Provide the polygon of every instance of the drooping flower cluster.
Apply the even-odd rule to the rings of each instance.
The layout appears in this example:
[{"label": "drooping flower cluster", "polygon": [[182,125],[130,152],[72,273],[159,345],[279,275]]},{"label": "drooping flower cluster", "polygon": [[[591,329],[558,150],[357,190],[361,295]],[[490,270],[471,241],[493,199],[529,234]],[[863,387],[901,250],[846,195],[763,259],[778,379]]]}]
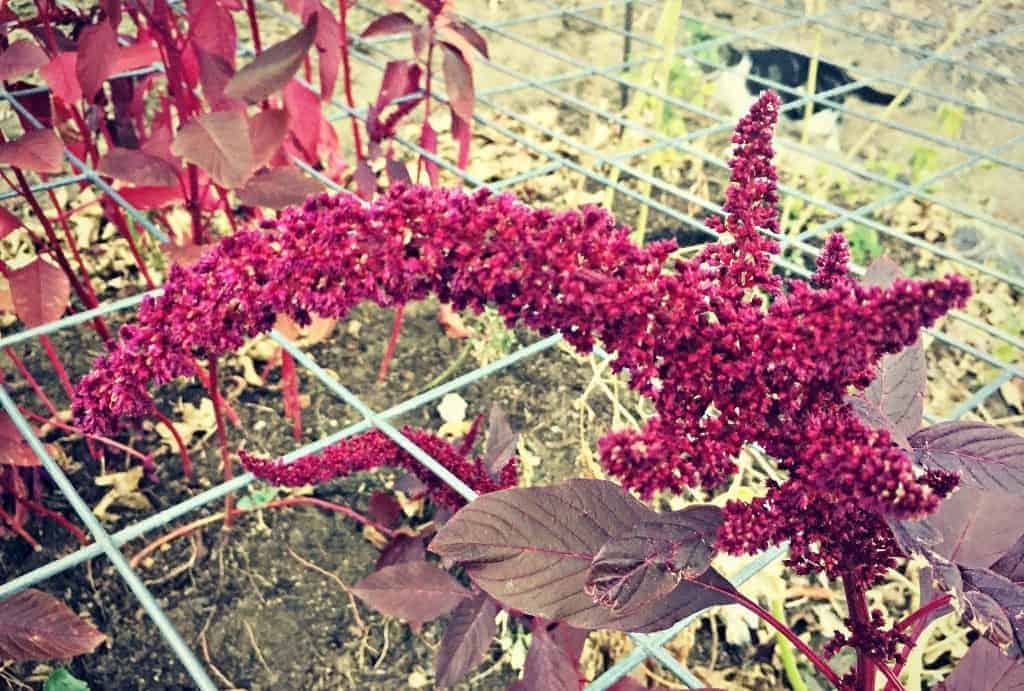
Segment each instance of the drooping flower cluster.
[{"label": "drooping flower cluster", "polygon": [[313,314],[339,318],[363,299],[390,306],[434,294],[459,308],[493,306],[509,321],[548,334],[558,331],[579,350],[588,351],[598,339],[614,354],[613,368],[628,372],[631,386],[654,401],[657,413],[642,429],[611,432],[599,443],[604,467],[644,496],[689,485],[716,486],[736,470],[732,460],[744,444],[755,443],[777,459],[790,477],[760,501],[728,505],[718,544],[731,552],[754,551],[789,538],[796,565],[835,573],[859,568],[866,582],[888,565],[896,550],[882,515],[913,516],[929,512],[952,486],[950,477],[919,474],[886,432],[866,429],[843,401],[850,387],[865,387],[879,358],[913,343],[919,330],[968,298],[969,284],[957,276],[931,281],[898,280],[889,288],[856,284],[846,273],[846,247],[841,239],[829,240],[813,285],[796,279],[785,284],[770,271],[776,243],[761,233],[777,231],[777,198],[770,137],[779,107],[775,95],[763,95],[738,128],[725,220],[712,223],[732,240],[710,246],[693,259],[666,266],[673,243],[636,247],[606,211],[595,207],[559,213],[525,207],[509,196],[397,186],[367,207],[351,195],[318,195],[258,229],[226,238],[193,267],[171,272],[163,295],[142,305],[137,325],[123,331],[120,345],[78,384],[74,413],[87,429],[105,432],[152,409],[149,387],[192,372],[189,356],[211,357],[239,347],[245,338],[270,329],[278,312],[304,323]]}]

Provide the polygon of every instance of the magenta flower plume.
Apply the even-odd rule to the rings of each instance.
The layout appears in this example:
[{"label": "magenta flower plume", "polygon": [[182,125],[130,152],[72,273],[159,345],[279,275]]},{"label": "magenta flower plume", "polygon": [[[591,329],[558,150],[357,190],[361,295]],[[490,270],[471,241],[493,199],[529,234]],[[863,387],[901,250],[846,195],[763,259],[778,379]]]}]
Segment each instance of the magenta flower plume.
[{"label": "magenta flower plume", "polygon": [[[886,432],[864,428],[844,401],[850,387],[866,387],[879,359],[914,342],[920,329],[967,300],[970,285],[959,276],[927,281],[898,280],[889,288],[859,285],[848,277],[845,242],[830,238],[813,281],[782,281],[770,271],[777,244],[763,234],[778,231],[777,191],[770,140],[779,107],[776,95],[765,92],[737,128],[725,219],[708,222],[731,241],[711,245],[692,260],[666,265],[673,243],[636,247],[606,211],[595,206],[562,213],[528,208],[507,196],[397,185],[367,207],[351,195],[317,195],[256,230],[227,237],[190,269],[173,269],[162,296],[142,304],[136,325],[123,329],[120,343],[79,383],[74,402],[75,416],[87,430],[108,432],[153,410],[148,388],[192,373],[189,356],[215,357],[241,346],[244,339],[270,329],[278,312],[305,323],[312,314],[339,318],[364,299],[387,307],[434,294],[460,308],[493,305],[511,325],[524,325],[545,334],[559,332],[580,351],[589,351],[598,340],[612,353],[615,371],[628,371],[630,386],[653,400],[657,413],[641,430],[612,431],[599,442],[603,464],[626,485],[646,497],[690,485],[717,486],[735,471],[733,459],[745,444],[756,444],[776,458],[789,477],[760,501],[730,504],[718,544],[731,552],[749,552],[789,539],[795,565],[835,573],[865,556],[846,552],[855,544],[873,551],[862,576],[868,580],[885,568],[897,551],[882,517],[925,515],[951,490],[956,478],[920,474]],[[327,456],[322,463],[348,467],[339,456]]]}]

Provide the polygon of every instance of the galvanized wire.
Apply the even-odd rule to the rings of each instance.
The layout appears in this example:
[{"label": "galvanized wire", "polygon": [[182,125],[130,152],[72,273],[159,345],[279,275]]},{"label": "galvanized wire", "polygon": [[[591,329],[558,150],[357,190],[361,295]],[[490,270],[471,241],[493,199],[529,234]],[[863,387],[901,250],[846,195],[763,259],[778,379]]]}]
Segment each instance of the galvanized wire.
[{"label": "galvanized wire", "polygon": [[[666,195],[711,213],[723,213],[719,205],[658,179],[630,161],[666,148],[673,148],[724,170],[726,162],[701,149],[696,142],[728,131],[734,123],[723,116],[630,78],[633,70],[658,58],[638,56],[621,63],[601,67],[515,33],[516,29],[533,22],[573,19],[628,39],[636,46],[661,47],[644,33],[608,24],[592,15],[610,3],[573,7],[545,0],[543,10],[488,23],[466,18],[485,34],[512,40],[521,49],[559,61],[567,68],[552,77],[536,78],[495,61],[480,60],[481,64],[512,78],[513,83],[478,92],[478,101],[495,114],[509,118],[530,133],[525,136],[477,109],[475,124],[498,133],[543,159],[534,167],[488,184],[493,188],[510,188],[562,170],[579,175],[696,230],[707,231],[703,221],[664,202]],[[813,258],[819,250],[808,242],[854,221],[902,243],[941,256],[1020,290],[1022,279],[912,236],[871,217],[876,210],[907,197],[921,198],[1020,238],[1023,228],[926,189],[936,183],[967,172],[984,161],[1020,173],[1024,165],[1002,155],[1024,140],[1024,134],[986,150],[848,106],[837,99],[865,84],[887,82],[921,95],[1015,123],[1024,123],[1024,115],[995,106],[974,104],[961,97],[914,83],[910,75],[932,64],[947,64],[1020,85],[1024,81],[967,61],[964,57],[981,47],[1003,44],[1024,30],[1024,14],[992,10],[1007,27],[992,35],[974,38],[944,54],[850,26],[843,19],[863,11],[881,12],[934,30],[950,29],[935,21],[902,15],[879,3],[859,0],[837,5],[810,16],[764,0],[742,0],[785,17],[748,31],[722,25],[696,14],[682,14],[720,29],[724,36],[692,46],[679,46],[675,54],[715,68],[698,53],[742,38],[777,45],[770,37],[813,24],[878,43],[916,57],[887,73],[858,70],[862,77],[849,85],[813,94],[763,79],[762,84],[797,97],[784,108],[800,112],[809,101],[966,155],[966,159],[913,184],[893,180],[829,153],[782,138],[778,145],[816,159],[825,165],[889,187],[891,192],[851,210],[784,184],[781,191],[834,216],[793,237],[778,237],[786,246]],[[0,585],[0,600],[97,556],[107,556],[200,689],[215,688],[203,667],[117,548],[248,485],[253,476],[244,474],[161,511],[112,535],[107,533],[40,442],[6,390],[0,387],[0,402],[96,542]],[[363,416],[361,422],[284,455],[285,462],[323,449],[341,439],[373,429],[383,432],[469,501],[476,493],[398,431],[389,421],[560,343],[554,335],[377,413],[293,343],[274,332],[271,337],[328,390]],[[499,97],[525,90],[642,135],[651,141],[635,150],[609,154],[498,102]],[[674,137],[574,95],[569,85],[582,79],[603,79],[630,92],[642,93],[714,124]],[[1024,377],[1018,358],[1024,350],[1022,338],[960,311],[953,317],[1019,351],[1017,361],[1007,362],[936,329],[929,332],[940,342],[996,367],[997,373],[951,411],[953,419],[974,411],[1007,382]],[[702,682],[663,646],[700,615],[694,614],[662,633],[632,636],[637,646],[588,685],[589,691],[604,691],[646,659],[654,658],[691,688]],[[111,196],[136,223],[162,242],[167,237],[143,214],[130,206],[98,173],[68,150],[64,153],[76,173],[35,183],[30,189],[39,192],[89,182]],[[157,290],[112,302],[0,338],[1,349],[134,307]],[[379,71],[393,55],[388,49],[396,39],[364,40],[352,35],[353,60]],[[400,137],[397,142],[413,155],[426,157],[473,188],[485,183],[411,141]],[[785,552],[780,546],[751,560],[732,580],[739,586]],[[35,87],[0,93],[34,128],[42,126],[17,99],[45,91]],[[539,136],[573,148],[595,163],[591,167],[553,148]],[[366,116],[333,98],[331,119]],[[644,194],[617,179],[619,174],[651,185],[660,198]],[[781,258],[779,266],[800,276],[810,273],[803,266]],[[298,23],[275,6],[259,3],[261,8],[288,22]],[[338,187],[305,163],[296,164],[334,190]],[[612,0],[611,5],[659,5],[655,0]],[[0,201],[19,196],[14,190],[0,193]],[[135,71],[139,76],[162,68],[158,65]]]}]

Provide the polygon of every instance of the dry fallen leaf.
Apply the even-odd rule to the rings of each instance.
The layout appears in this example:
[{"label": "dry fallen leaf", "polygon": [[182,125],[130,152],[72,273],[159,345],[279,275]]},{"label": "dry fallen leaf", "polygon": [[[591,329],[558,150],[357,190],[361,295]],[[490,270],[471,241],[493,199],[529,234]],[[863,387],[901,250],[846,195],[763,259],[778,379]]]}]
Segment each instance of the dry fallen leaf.
[{"label": "dry fallen leaf", "polygon": [[97,504],[93,509],[93,513],[102,520],[114,520],[118,518],[117,514],[107,511],[112,506],[119,506],[135,510],[142,510],[153,509],[149,500],[138,488],[145,469],[141,465],[126,471],[117,473],[110,473],[96,477],[94,481],[96,485],[111,488]]}]

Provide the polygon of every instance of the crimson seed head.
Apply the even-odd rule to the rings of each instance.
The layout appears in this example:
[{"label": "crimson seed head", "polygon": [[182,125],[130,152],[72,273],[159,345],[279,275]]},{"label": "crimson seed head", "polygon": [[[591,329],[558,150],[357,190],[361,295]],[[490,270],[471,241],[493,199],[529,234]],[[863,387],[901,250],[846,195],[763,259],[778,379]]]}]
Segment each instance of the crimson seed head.
[{"label": "crimson seed head", "polygon": [[[239,347],[246,338],[269,330],[279,312],[302,322],[312,314],[339,318],[365,299],[387,307],[433,294],[461,309],[492,305],[509,321],[547,334],[558,332],[584,352],[600,341],[614,356],[612,367],[629,373],[630,385],[653,400],[657,413],[641,430],[612,431],[598,445],[606,469],[644,496],[689,485],[717,486],[734,472],[733,459],[744,445],[754,443],[776,458],[789,477],[760,500],[729,505],[718,545],[732,552],[752,552],[789,538],[793,563],[802,569],[836,573],[854,568],[868,581],[888,565],[896,552],[882,515],[915,516],[930,512],[956,481],[946,476],[917,477],[911,461],[886,433],[865,429],[845,403],[849,386],[862,386],[879,359],[914,342],[920,329],[966,301],[970,286],[959,276],[929,281],[898,280],[889,288],[859,285],[846,276],[848,253],[842,239],[829,238],[812,284],[798,279],[784,284],[770,269],[778,224],[776,176],[772,163],[771,132],[778,113],[778,98],[765,92],[738,126],[724,219],[713,218],[708,225],[732,238],[664,271],[673,243],[636,247],[605,210],[595,207],[559,213],[531,209],[508,196],[396,185],[368,206],[352,195],[316,195],[255,230],[227,237],[194,266],[172,270],[162,296],[143,304],[136,325],[123,331],[120,343],[78,386],[74,412],[86,430],[106,431],[152,411],[147,388],[193,372],[190,357],[214,357]],[[251,459],[252,470],[283,482],[300,472],[306,480],[324,479],[382,457],[395,461],[393,449],[341,446],[345,450],[278,471]],[[426,436],[420,440],[428,452],[448,453]],[[479,477],[468,467],[464,479]]]}]

